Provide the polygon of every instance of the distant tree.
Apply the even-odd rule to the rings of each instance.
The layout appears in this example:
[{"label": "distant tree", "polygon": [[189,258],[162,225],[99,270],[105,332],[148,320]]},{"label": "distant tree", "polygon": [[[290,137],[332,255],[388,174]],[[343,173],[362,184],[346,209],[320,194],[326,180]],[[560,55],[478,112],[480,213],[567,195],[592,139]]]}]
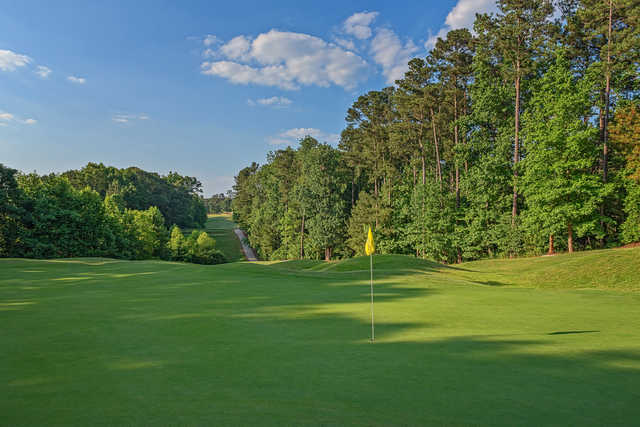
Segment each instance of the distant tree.
[{"label": "distant tree", "polygon": [[206,232],[202,231],[194,230],[184,241],[183,245],[184,251],[183,255],[181,259],[175,259],[200,264],[205,264],[209,265],[227,262],[224,256],[215,246],[215,239],[211,238]]},{"label": "distant tree", "polygon": [[162,176],[156,173],[148,172],[136,167],[121,169],[106,166],[102,164],[88,163],[84,168],[77,170],[71,170],[61,174],[78,190],[88,187],[99,193],[101,197],[119,194],[127,209],[145,210],[152,206],[157,207],[162,213],[168,225],[177,224],[184,227],[203,227],[206,220],[207,210],[201,197],[202,187],[201,183],[194,177],[182,176],[175,172],[171,172],[166,176]]},{"label": "distant tree", "polygon": [[174,225],[171,229],[168,247],[170,254],[172,260],[180,261],[184,260],[186,250],[185,245],[186,240],[183,233],[177,225]]},{"label": "distant tree", "polygon": [[156,257],[164,257],[168,234],[164,223],[164,219],[158,208],[153,206],[144,211],[127,209],[125,213],[127,218],[126,222],[131,232],[135,235],[136,241],[136,246],[135,258],[140,259],[146,259]]},{"label": "distant tree", "polygon": [[235,178],[235,182],[233,189],[236,195],[232,203],[234,221],[236,221],[244,230],[248,230],[251,218],[251,212],[252,200],[255,194],[254,176],[259,168],[258,164],[254,162],[251,165],[240,170]]}]

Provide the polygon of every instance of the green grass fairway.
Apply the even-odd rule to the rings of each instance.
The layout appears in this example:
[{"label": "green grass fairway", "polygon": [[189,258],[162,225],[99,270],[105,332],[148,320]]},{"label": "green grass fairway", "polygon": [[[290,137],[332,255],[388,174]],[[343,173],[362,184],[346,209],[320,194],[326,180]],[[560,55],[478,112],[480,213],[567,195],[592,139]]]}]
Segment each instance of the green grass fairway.
[{"label": "green grass fairway", "polygon": [[231,214],[228,214],[210,214],[205,225],[205,231],[216,240],[216,246],[225,256],[229,262],[241,261],[245,260],[245,258],[239,241],[233,230],[236,226],[232,220]]},{"label": "green grass fairway", "polygon": [[0,425],[473,425],[634,425],[640,420],[640,247],[543,258],[479,262],[447,267],[403,256],[376,256],[376,343],[370,344],[368,258],[335,262],[236,263],[208,266],[155,261],[135,262],[94,259],[53,261],[0,259]]}]

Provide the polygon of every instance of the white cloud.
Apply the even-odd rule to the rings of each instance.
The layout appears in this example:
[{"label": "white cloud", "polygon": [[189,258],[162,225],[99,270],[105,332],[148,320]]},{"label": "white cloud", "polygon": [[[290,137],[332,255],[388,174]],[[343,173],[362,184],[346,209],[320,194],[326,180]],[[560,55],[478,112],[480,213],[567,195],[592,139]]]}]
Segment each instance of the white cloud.
[{"label": "white cloud", "polygon": [[81,77],[73,76],[69,76],[68,75],[67,80],[73,83],[80,84],[84,84],[86,83],[86,79]]},{"label": "white cloud", "polygon": [[133,121],[140,120],[149,120],[150,118],[148,115],[144,114],[117,114],[112,117],[112,121],[116,122],[117,123],[129,123]]},{"label": "white cloud", "polygon": [[224,56],[230,59],[237,60],[248,60],[247,55],[251,47],[251,42],[246,36],[241,35],[236,37],[235,37],[225,44],[220,47],[220,53]]},{"label": "white cloud", "polygon": [[204,38],[203,43],[206,46],[210,46],[219,43],[220,41],[216,36],[212,35],[208,35]]},{"label": "white cloud", "polygon": [[445,24],[438,32],[435,36],[430,36],[425,45],[426,49],[430,49],[434,47],[438,37],[444,38],[448,32],[455,29],[464,28],[472,29],[476,14],[479,13],[488,13],[497,11],[496,0],[459,0],[452,10],[450,11],[445,20]]},{"label": "white cloud", "polygon": [[343,38],[338,37],[334,37],[333,39],[336,44],[348,50],[354,51],[356,48],[355,44],[352,40],[348,40]]},{"label": "white cloud", "polygon": [[6,126],[11,123],[23,124],[30,125],[34,125],[38,121],[32,118],[22,119],[17,117],[13,114],[4,111],[0,111],[0,126]]},{"label": "white cloud", "polygon": [[315,128],[293,128],[282,132],[275,136],[267,138],[267,142],[271,145],[294,145],[301,139],[307,136],[310,136],[315,138],[321,142],[336,143],[339,139],[339,135],[327,133]]},{"label": "white cloud", "polygon": [[52,70],[46,66],[38,65],[36,70],[35,73],[44,79],[48,78],[49,74],[51,74]]},{"label": "white cloud", "polygon": [[293,101],[285,97],[274,96],[269,98],[262,98],[254,100],[248,99],[248,105],[253,106],[265,106],[284,107],[290,105]]},{"label": "white cloud", "polygon": [[343,26],[344,32],[357,38],[357,39],[364,40],[370,38],[372,34],[370,26],[371,24],[379,14],[378,12],[360,12],[352,15],[344,22]]},{"label": "white cloud", "polygon": [[307,34],[271,30],[258,36],[254,39],[244,36],[236,37],[212,53],[224,59],[217,61],[206,61],[201,64],[202,74],[222,77],[235,84],[254,84],[277,87],[289,90],[298,89],[302,86],[314,85],[324,87],[336,85],[352,89],[363,77],[367,64],[361,57],[334,44]]},{"label": "white cloud", "polygon": [[6,122],[14,120],[14,115],[6,112],[0,112],[0,120],[3,120],[1,121]]},{"label": "white cloud", "polygon": [[10,50],[4,50],[0,49],[0,70],[5,71],[15,71],[19,67],[25,66],[31,62],[31,58],[26,55],[16,53]]},{"label": "white cloud", "polygon": [[414,54],[419,50],[410,39],[403,45],[396,33],[389,29],[383,28],[377,31],[376,35],[371,42],[370,50],[375,62],[381,65],[383,74],[386,78],[387,84],[393,84],[397,79],[401,79],[408,68],[408,63]]}]

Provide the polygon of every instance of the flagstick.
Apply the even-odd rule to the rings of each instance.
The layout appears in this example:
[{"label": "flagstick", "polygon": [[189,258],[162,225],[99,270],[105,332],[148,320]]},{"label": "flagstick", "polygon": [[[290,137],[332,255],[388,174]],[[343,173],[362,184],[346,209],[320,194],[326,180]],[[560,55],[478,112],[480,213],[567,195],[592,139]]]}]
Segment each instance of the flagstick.
[{"label": "flagstick", "polygon": [[371,298],[371,327],[372,331],[371,336],[371,342],[375,341],[374,322],[374,305],[373,284],[373,280],[372,259],[372,254],[370,254],[370,276]]}]

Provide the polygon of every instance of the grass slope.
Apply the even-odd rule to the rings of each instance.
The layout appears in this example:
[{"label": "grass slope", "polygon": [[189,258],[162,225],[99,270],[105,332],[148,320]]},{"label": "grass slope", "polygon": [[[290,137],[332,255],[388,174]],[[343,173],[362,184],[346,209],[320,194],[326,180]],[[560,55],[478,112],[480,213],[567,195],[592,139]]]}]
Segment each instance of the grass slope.
[{"label": "grass slope", "polygon": [[[640,276],[639,248],[539,259],[477,262],[451,268],[402,256],[376,256],[376,344],[369,343],[368,258],[333,262],[238,263],[208,266],[153,261],[135,262],[93,259],[54,261],[0,259],[0,425],[227,424],[354,424],[358,425],[477,424],[630,425],[640,420],[640,295],[636,278]],[[626,268],[618,281],[608,268]],[[592,290],[607,285],[621,290]]]},{"label": "grass slope", "polygon": [[[216,248],[223,252],[229,262],[243,261],[245,258],[239,241],[233,230],[236,226],[232,219],[232,215],[227,213],[221,214],[209,214],[204,229],[208,234],[216,240]],[[191,233],[191,229],[187,229],[183,232],[187,235]]]}]

